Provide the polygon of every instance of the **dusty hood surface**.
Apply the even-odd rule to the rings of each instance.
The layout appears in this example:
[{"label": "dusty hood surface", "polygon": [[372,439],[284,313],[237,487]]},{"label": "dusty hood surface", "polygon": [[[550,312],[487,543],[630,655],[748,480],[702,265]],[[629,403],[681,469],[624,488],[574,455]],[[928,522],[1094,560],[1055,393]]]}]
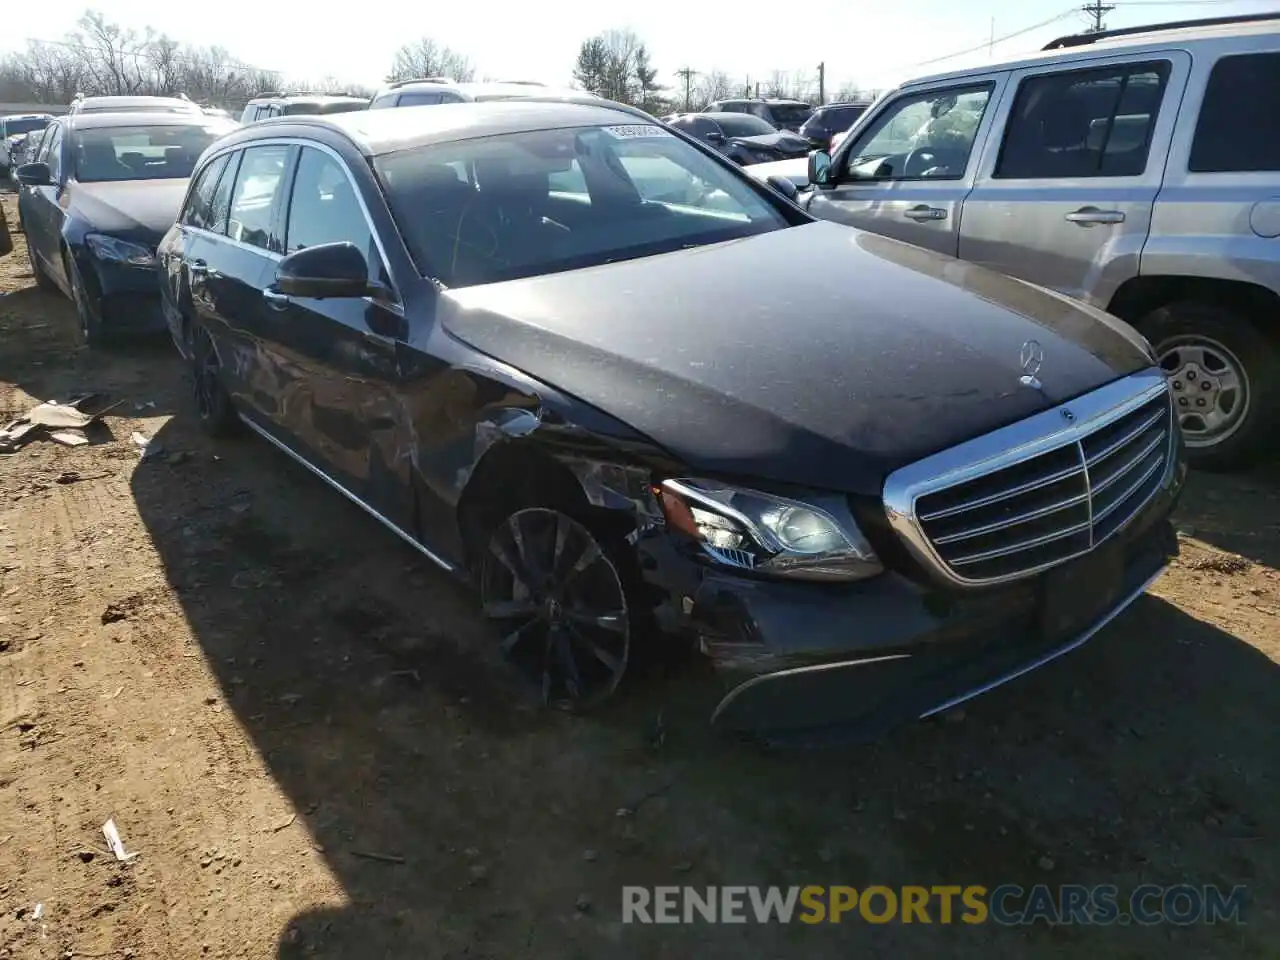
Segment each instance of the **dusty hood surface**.
[{"label": "dusty hood surface", "polygon": [[[979,267],[888,239],[822,221],[707,247],[557,274],[455,290],[443,297],[443,323],[454,336],[630,424],[696,469],[853,492],[878,493],[885,475],[900,465],[1057,404],[1151,364],[1134,332],[1121,323],[1049,292]],[[1040,391],[1020,384],[1022,346],[1033,339],[1044,349]]]},{"label": "dusty hood surface", "polygon": [[78,215],[92,225],[93,230],[153,234],[157,240],[174,222],[187,189],[188,179],[149,180],[93,183],[74,183],[71,204]]}]

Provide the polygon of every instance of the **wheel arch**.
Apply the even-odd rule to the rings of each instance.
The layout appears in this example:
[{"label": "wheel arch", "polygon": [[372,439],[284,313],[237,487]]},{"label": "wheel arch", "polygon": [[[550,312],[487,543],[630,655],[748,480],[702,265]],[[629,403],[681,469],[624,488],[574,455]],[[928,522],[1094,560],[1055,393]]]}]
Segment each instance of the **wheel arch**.
[{"label": "wheel arch", "polygon": [[1136,326],[1154,310],[1179,302],[1199,303],[1231,310],[1244,316],[1264,334],[1273,339],[1280,339],[1280,328],[1265,322],[1267,314],[1280,316],[1280,295],[1264,286],[1247,281],[1198,276],[1174,275],[1140,275],[1125,282],[1116,292],[1107,307],[1108,312]]}]

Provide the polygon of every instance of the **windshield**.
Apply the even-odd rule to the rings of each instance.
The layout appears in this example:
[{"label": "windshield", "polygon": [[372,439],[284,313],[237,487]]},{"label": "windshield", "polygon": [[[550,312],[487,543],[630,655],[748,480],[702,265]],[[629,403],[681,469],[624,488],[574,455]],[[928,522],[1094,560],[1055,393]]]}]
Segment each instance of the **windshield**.
[{"label": "windshield", "polygon": [[78,131],[74,134],[73,151],[76,179],[80,182],[100,182],[184,178],[189,177],[199,156],[214,140],[237,127],[232,123],[220,121],[203,125],[176,125],[98,128]]},{"label": "windshield", "polygon": [[368,101],[358,100],[345,101],[315,102],[316,101],[287,103],[283,105],[282,112],[286,115],[323,115],[360,110],[368,108]]},{"label": "windshield", "polygon": [[52,121],[48,118],[21,118],[3,120],[3,129],[6,137],[44,129]]},{"label": "windshield", "polygon": [[773,204],[741,177],[656,124],[632,123],[507,134],[439,144],[388,154],[373,161],[395,218],[420,271],[450,286],[465,286],[557,272],[740,238],[786,227],[790,223]]},{"label": "windshield", "polygon": [[725,135],[731,137],[747,137],[773,134],[777,132],[773,126],[766,121],[753,115],[724,113],[716,115],[715,120]]},{"label": "windshield", "polygon": [[769,104],[771,116],[780,124],[786,126],[798,126],[808,119],[812,114],[812,108],[805,104]]}]

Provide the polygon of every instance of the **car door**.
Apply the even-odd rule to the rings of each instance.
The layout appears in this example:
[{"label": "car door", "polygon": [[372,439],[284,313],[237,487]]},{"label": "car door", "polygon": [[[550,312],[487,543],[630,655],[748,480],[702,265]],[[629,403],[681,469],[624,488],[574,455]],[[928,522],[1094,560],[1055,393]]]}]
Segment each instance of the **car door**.
[{"label": "car door", "polygon": [[395,450],[399,348],[406,336],[404,316],[354,178],[339,155],[315,144],[301,147],[289,194],[285,254],[327,243],[350,242],[359,248],[369,265],[369,278],[382,292],[373,297],[312,299],[280,294],[272,284],[264,291],[268,312],[261,343],[284,391],[276,413],[278,433],[297,452],[394,522],[405,523],[396,504],[387,504],[388,482],[373,471],[384,462],[379,441],[389,436]]},{"label": "car door", "polygon": [[22,224],[28,243],[46,272],[65,286],[64,268],[61,261],[60,246],[57,240],[61,228],[62,212],[60,204],[63,188],[61,183],[62,159],[63,124],[57,123],[51,126],[35,159],[50,166],[50,184],[38,186],[23,186],[20,201]]},{"label": "car door", "polygon": [[221,365],[222,382],[243,416],[269,430],[279,419],[288,377],[275,368],[265,345],[274,317],[262,295],[282,257],[282,209],[288,173],[296,148],[290,144],[267,141],[246,146],[235,165],[235,178],[227,199],[226,216],[193,245],[188,269],[192,285],[192,298],[203,325],[211,334]]},{"label": "car door", "polygon": [[998,112],[997,131],[985,152],[974,188],[965,199],[959,247],[959,256],[1105,308],[1122,281],[1138,274],[1140,261],[1190,63],[1185,51],[1145,54],[1141,60],[1119,57],[1023,70],[1011,75],[1007,100]]},{"label": "car door", "polygon": [[906,91],[886,102],[872,119],[863,122],[836,154],[831,181],[816,188],[808,211],[816,216],[885,235],[954,256],[958,250],[961,206],[972,185],[979,153],[991,127],[992,108],[1004,87],[1005,75],[997,74],[945,85]]},{"label": "car door", "polygon": [[[193,181],[175,224],[166,234],[157,250],[157,262],[160,275],[161,307],[170,333],[184,356],[190,356],[191,321],[197,312],[197,303],[204,300],[207,271],[197,270],[194,277],[189,267],[196,263],[207,263],[210,241],[205,237],[215,222],[215,204],[229,164],[238,154],[224,153],[206,164]],[[232,168],[224,194],[227,200],[234,173]]]}]

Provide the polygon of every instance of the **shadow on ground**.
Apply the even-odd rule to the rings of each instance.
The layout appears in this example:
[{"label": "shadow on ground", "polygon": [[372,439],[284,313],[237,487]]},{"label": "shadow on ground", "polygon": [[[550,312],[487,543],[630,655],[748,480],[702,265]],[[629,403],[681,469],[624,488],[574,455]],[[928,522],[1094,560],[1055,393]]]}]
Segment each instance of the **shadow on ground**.
[{"label": "shadow on ground", "polygon": [[[280,786],[295,804],[350,899],[349,907],[300,915],[281,936],[280,957],[598,957],[795,955],[843,957],[859,947],[911,955],[1023,956],[1028,949],[1056,949],[1083,956],[1249,954],[1273,914],[1242,927],[1070,929],[844,924],[838,927],[624,927],[618,919],[625,884],[980,884],[1193,882],[1276,890],[1275,730],[1280,719],[1276,666],[1254,648],[1150,596],[1080,652],[972,705],[963,722],[917,724],[868,747],[766,755],[713,738],[704,723],[715,694],[700,677],[645,683],[627,703],[598,718],[574,718],[533,710],[499,664],[467,593],[309,475],[253,438],[208,447],[182,412],[156,438],[168,449],[194,452],[180,467],[145,461],[133,475],[133,494],[192,628],[236,713]],[[659,746],[653,735],[659,713],[666,733]]]}]

